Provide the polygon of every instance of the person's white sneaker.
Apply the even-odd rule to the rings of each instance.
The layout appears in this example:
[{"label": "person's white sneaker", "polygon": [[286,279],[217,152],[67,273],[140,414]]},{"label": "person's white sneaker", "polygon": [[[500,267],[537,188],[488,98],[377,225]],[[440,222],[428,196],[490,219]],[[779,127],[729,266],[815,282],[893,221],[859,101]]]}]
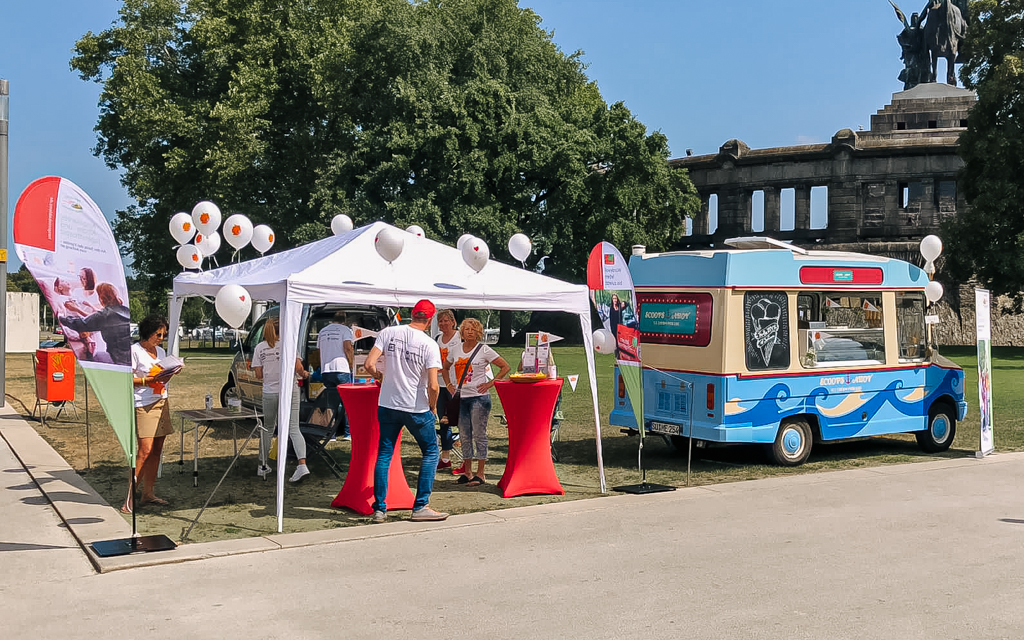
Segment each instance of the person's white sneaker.
[{"label": "person's white sneaker", "polygon": [[299,464],[294,473],[290,478],[290,482],[295,483],[300,481],[310,474],[309,470],[305,464]]},{"label": "person's white sneaker", "polygon": [[386,522],[387,518],[386,512],[377,510],[373,512],[372,521],[374,523],[382,523]]}]

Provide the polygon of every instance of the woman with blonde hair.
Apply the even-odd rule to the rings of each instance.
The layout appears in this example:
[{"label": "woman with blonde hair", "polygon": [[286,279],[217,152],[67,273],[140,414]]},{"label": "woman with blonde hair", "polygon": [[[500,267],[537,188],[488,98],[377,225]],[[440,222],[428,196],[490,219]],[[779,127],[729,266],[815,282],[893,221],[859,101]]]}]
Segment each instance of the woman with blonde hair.
[{"label": "woman with blonde hair", "polygon": [[[504,379],[510,371],[510,366],[496,351],[483,343],[484,329],[480,321],[473,318],[466,318],[459,327],[463,342],[451,350],[441,369],[446,389],[452,394],[460,390],[461,402],[459,420],[460,439],[464,461],[464,472],[457,482],[471,488],[486,483],[485,468],[487,457],[487,426],[492,404],[490,394],[495,379]],[[500,368],[497,377],[492,375],[490,364],[495,364]],[[476,461],[476,473],[472,468],[472,461]]]},{"label": "woman with blonde hair", "polygon": [[[263,339],[255,348],[252,360],[252,367],[257,378],[263,382],[263,425],[260,440],[260,464],[257,471],[257,476],[264,477],[274,472],[268,462],[271,440],[278,425],[278,415],[280,384],[280,351],[278,331],[280,319],[272,317],[265,321]],[[310,373],[306,371],[300,359],[296,358],[292,380],[292,397],[289,424],[289,435],[298,460],[298,466],[289,481],[297,483],[310,474],[306,462],[306,444],[299,428],[299,391],[296,380],[309,378]]]}]

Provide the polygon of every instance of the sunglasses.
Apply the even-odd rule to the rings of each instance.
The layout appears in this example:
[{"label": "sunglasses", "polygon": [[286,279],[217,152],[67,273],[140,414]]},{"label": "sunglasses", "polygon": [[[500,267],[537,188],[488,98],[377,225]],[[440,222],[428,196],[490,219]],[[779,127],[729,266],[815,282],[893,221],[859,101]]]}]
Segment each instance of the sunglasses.
[{"label": "sunglasses", "polygon": [[165,331],[159,331],[155,333],[155,336],[159,338],[163,338],[167,337],[168,333]]}]

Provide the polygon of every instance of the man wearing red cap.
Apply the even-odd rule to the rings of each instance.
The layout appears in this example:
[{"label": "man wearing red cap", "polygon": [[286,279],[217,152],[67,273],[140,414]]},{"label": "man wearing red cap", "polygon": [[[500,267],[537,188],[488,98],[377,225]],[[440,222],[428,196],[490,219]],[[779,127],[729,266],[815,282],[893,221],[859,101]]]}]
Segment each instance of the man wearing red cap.
[{"label": "man wearing red cap", "polygon": [[[436,310],[430,300],[418,301],[412,311],[412,321],[410,325],[388,327],[380,332],[364,364],[365,370],[381,383],[378,411],[379,433],[378,453],[374,474],[374,523],[381,523],[387,520],[386,497],[390,465],[396,441],[400,438],[402,428],[407,427],[421,448],[422,460],[411,520],[417,521],[437,521],[446,519],[449,515],[431,509],[428,505],[439,457],[439,450],[436,438],[434,417],[439,388],[437,378],[441,363],[439,346],[425,332]],[[384,357],[386,377],[376,366],[380,356]]]}]

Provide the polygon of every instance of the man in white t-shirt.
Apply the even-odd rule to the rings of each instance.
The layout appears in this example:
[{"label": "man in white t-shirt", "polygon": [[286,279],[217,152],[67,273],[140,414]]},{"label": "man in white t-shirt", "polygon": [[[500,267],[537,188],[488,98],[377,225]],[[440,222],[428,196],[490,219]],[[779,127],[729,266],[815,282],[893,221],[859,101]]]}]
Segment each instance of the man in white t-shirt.
[{"label": "man in white t-shirt", "polygon": [[[420,446],[422,458],[412,516],[412,521],[438,521],[447,519],[448,514],[432,510],[428,505],[439,457],[439,450],[435,432],[435,409],[439,391],[438,376],[441,363],[439,345],[425,333],[436,310],[430,300],[420,300],[413,308],[411,325],[386,327],[378,335],[364,365],[366,371],[381,383],[378,411],[379,432],[378,453],[374,473],[374,523],[386,522],[387,514],[386,499],[391,458],[403,427],[407,428]],[[383,355],[387,375],[383,374],[376,365]]]},{"label": "man in white t-shirt", "polygon": [[339,310],[334,315],[330,324],[320,330],[317,340],[321,364],[321,376],[324,389],[335,417],[335,425],[347,441],[351,439],[347,420],[343,412],[338,410],[341,406],[341,399],[337,389],[337,384],[346,384],[351,382],[354,368],[354,332],[345,324],[346,316],[344,310]]}]

